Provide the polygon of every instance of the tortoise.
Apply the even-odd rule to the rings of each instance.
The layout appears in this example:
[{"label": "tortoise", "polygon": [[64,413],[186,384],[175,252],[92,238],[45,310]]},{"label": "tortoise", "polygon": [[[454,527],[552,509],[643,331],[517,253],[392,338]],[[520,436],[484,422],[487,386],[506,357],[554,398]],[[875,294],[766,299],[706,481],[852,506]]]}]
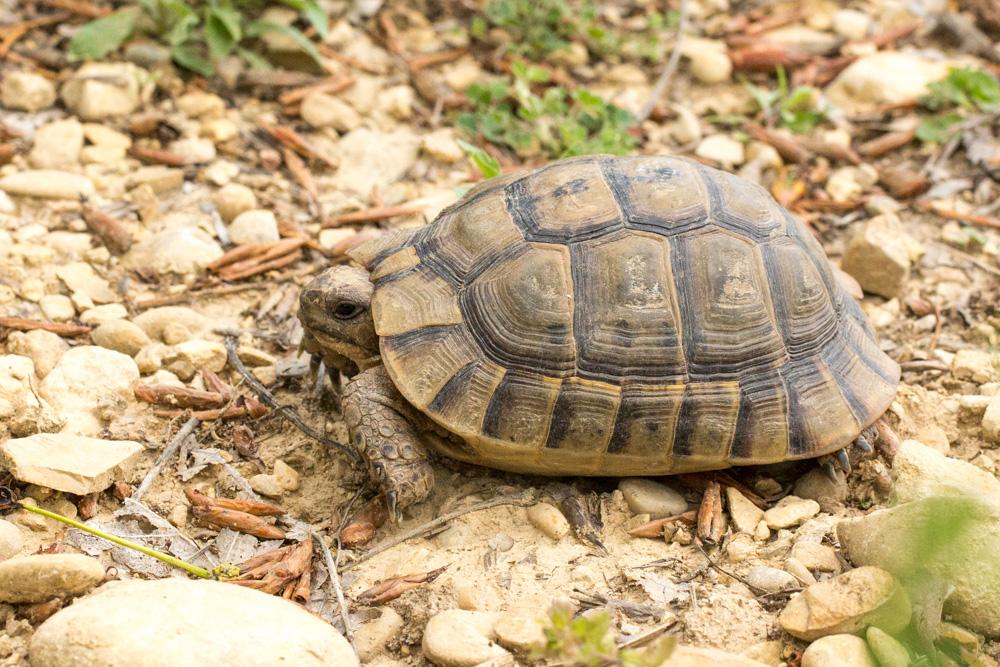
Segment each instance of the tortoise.
[{"label": "tortoise", "polygon": [[591,156],[558,161],[529,173],[499,177],[479,184],[427,226],[401,230],[362,244],[348,254],[358,265],[329,267],[302,290],[299,315],[306,331],[305,348],[349,377],[341,401],[348,430],[394,511],[425,498],[434,484],[428,449],[458,460],[513,472],[565,476],[657,476],[841,454],[854,442],[868,452],[876,430],[882,416],[894,399],[901,369],[879,348],[872,328],[808,229],[757,184],[684,158]]}]

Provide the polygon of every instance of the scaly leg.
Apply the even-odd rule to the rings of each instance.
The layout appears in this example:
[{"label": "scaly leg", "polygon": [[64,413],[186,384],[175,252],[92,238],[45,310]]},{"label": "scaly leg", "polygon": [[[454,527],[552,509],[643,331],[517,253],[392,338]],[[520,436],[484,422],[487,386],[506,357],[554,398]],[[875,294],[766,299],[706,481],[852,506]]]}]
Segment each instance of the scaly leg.
[{"label": "scaly leg", "polygon": [[434,484],[434,474],[416,424],[419,418],[393,384],[383,366],[378,366],[355,375],[347,385],[343,397],[344,416],[353,443],[368,463],[370,473],[384,491],[390,516],[395,519],[402,508],[419,502],[428,496]]}]

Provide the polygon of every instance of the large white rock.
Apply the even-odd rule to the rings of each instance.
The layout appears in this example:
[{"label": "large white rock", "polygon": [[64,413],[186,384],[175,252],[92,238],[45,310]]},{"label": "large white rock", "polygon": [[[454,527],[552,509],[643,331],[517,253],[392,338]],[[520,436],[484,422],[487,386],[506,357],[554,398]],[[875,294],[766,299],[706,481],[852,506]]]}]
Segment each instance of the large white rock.
[{"label": "large white rock", "polygon": [[29,656],[32,667],[65,667],[69,665],[115,667],[272,667],[279,664],[300,667],[356,667],[360,663],[348,643],[332,626],[293,603],[282,598],[227,583],[173,578],[164,580],[113,582],[104,586],[94,594],[56,613],[39,627],[30,643]]},{"label": "large white rock", "polygon": [[916,99],[928,93],[928,85],[947,76],[949,63],[931,60],[914,53],[889,50],[877,52],[860,58],[844,70],[825,90],[829,100],[849,113],[856,114],[873,111],[882,105],[900,103]]},{"label": "large white rock", "polygon": [[78,495],[83,495],[103,491],[118,478],[130,475],[133,465],[143,450],[142,444],[131,441],[111,441],[63,433],[50,434],[36,434],[29,437],[11,439],[0,445],[0,463],[16,480]]},{"label": "large white rock", "polygon": [[856,565],[876,565],[902,577],[910,577],[921,571],[947,582],[955,588],[945,601],[945,612],[950,618],[966,627],[990,636],[1000,636],[1000,581],[995,574],[1000,571],[1000,482],[992,474],[966,462],[951,458],[910,439],[902,444],[893,464],[893,499],[896,505],[861,517],[840,522],[836,529],[844,553]]},{"label": "large white rock", "polygon": [[499,618],[498,614],[490,612],[449,609],[435,614],[428,622],[425,628],[422,645],[424,657],[439,667],[471,667],[495,658],[499,658],[508,655],[506,650],[494,642],[496,635],[494,627]]},{"label": "large white rock", "polygon": [[132,398],[132,386],[139,378],[138,368],[132,358],[124,354],[97,346],[79,346],[63,354],[58,363],[40,384],[40,394],[67,419],[67,432],[83,435],[95,435],[102,429],[104,421],[123,410]]}]

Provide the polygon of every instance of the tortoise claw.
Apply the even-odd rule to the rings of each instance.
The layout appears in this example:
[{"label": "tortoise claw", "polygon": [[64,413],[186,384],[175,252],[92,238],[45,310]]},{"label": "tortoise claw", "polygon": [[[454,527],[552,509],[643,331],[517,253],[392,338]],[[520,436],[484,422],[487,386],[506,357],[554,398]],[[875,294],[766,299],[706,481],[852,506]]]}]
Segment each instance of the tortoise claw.
[{"label": "tortoise claw", "polygon": [[875,451],[871,444],[868,440],[864,435],[859,435],[856,439],[854,443],[857,448],[865,455],[870,455]]},{"label": "tortoise claw", "polygon": [[401,521],[402,515],[397,503],[397,494],[395,490],[390,489],[385,491],[385,500],[389,519],[392,523],[397,524]]},{"label": "tortoise claw", "polygon": [[835,483],[839,483],[839,481],[836,468],[831,460],[827,459],[820,462],[820,466],[828,478]]},{"label": "tortoise claw", "polygon": [[847,450],[846,448],[840,450],[836,453],[836,457],[839,464],[841,468],[846,474],[851,474],[852,468]]}]

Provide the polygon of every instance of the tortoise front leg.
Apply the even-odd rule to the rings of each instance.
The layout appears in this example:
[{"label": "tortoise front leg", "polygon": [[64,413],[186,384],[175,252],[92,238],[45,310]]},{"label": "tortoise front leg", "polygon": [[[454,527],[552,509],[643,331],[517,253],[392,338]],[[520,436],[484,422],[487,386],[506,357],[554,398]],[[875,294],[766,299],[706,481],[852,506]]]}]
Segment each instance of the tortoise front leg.
[{"label": "tortoise front leg", "polygon": [[346,386],[343,398],[344,417],[353,443],[369,465],[369,472],[383,489],[391,518],[398,518],[398,510],[427,498],[434,484],[434,475],[424,443],[421,441],[416,423],[419,418],[394,385],[383,366],[376,366],[354,376]]}]

